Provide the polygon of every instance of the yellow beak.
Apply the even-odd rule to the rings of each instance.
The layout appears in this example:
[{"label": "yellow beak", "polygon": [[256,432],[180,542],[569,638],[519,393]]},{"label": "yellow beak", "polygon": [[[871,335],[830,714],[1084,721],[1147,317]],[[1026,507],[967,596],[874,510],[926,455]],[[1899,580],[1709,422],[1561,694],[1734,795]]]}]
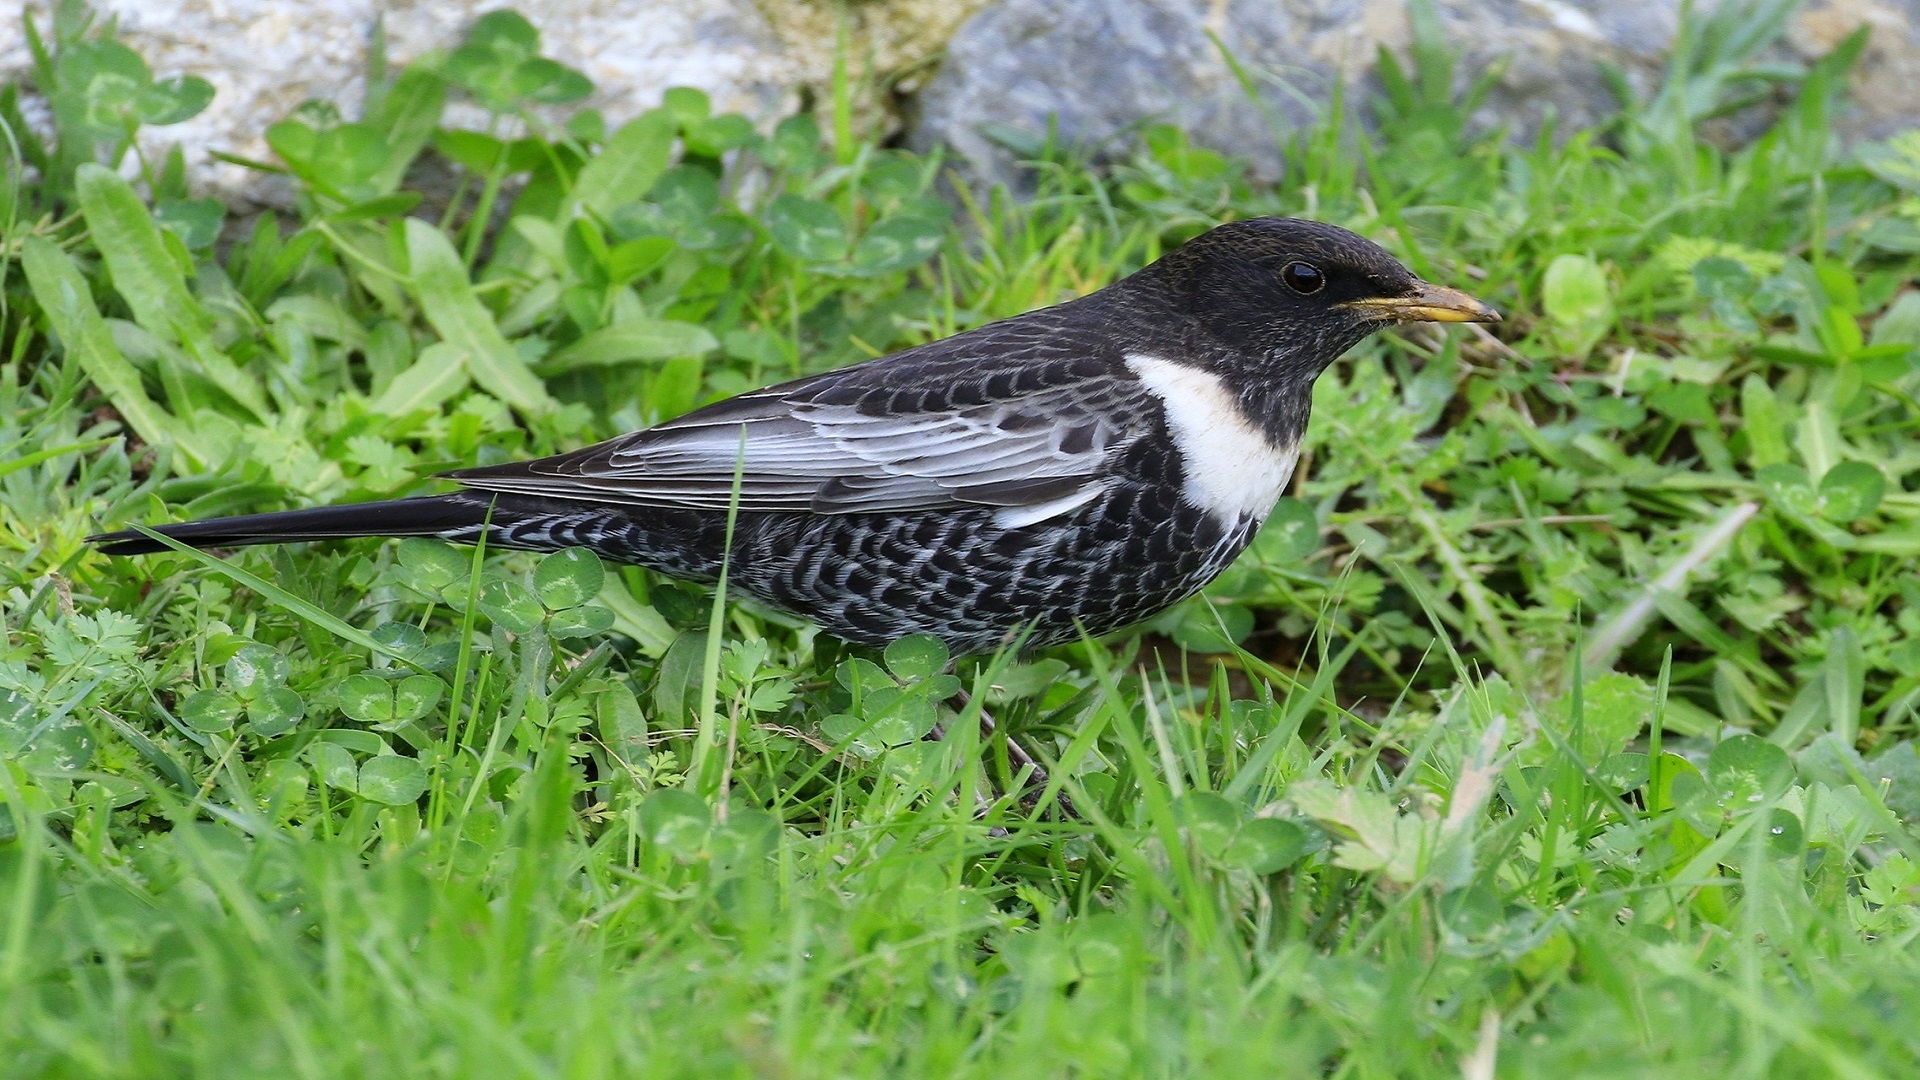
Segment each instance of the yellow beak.
[{"label": "yellow beak", "polygon": [[1462,322],[1499,322],[1501,315],[1489,306],[1461,291],[1424,282],[1410,295],[1387,298],[1372,298],[1350,301],[1340,306],[1362,311],[1379,318],[1397,321]]}]

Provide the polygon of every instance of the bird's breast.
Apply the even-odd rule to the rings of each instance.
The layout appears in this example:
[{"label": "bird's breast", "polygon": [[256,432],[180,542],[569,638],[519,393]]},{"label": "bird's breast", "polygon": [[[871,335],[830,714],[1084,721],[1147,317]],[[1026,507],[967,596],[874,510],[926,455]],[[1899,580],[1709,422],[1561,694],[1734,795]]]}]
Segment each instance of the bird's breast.
[{"label": "bird's breast", "polygon": [[1234,395],[1217,375],[1199,368],[1144,354],[1129,354],[1126,363],[1161,404],[1167,429],[1180,455],[1185,499],[1216,517],[1223,528],[1231,531],[1244,520],[1261,521],[1270,513],[1291,476],[1298,456],[1299,442],[1278,443],[1244,414]]}]

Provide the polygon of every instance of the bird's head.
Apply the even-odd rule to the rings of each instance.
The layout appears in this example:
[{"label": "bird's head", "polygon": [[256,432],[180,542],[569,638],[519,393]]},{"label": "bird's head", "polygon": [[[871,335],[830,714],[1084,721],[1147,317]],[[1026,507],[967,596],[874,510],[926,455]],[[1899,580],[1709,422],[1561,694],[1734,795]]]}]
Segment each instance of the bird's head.
[{"label": "bird's head", "polygon": [[1495,322],[1501,317],[1492,308],[1460,291],[1422,281],[1384,249],[1354,233],[1330,224],[1266,216],[1217,226],[1170,253],[1146,271],[1174,289],[1180,310],[1193,318],[1201,332],[1237,350],[1255,352],[1277,369],[1315,376],[1342,353],[1375,330],[1394,322]]}]

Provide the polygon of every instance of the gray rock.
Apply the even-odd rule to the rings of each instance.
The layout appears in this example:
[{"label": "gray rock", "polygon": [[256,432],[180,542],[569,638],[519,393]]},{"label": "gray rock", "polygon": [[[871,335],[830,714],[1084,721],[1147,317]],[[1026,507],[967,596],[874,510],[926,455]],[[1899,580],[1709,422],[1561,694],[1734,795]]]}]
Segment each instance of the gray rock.
[{"label": "gray rock", "polygon": [[[1102,3],[1061,3],[1057,0],[999,0],[957,31],[940,70],[925,86],[911,140],[916,146],[950,145],[985,178],[1013,180],[1012,157],[990,137],[996,126],[1058,136],[1097,151],[1149,121],[1170,121],[1183,127],[1196,142],[1249,158],[1258,174],[1278,171],[1283,133],[1309,119],[1340,86],[1355,103],[1376,88],[1376,56],[1381,46],[1402,55],[1414,39],[1409,6],[1383,0],[1108,0]],[[1461,53],[1457,77],[1462,83],[1499,64],[1500,73],[1477,120],[1529,137],[1552,115],[1562,131],[1599,124],[1618,109],[1602,64],[1615,69],[1638,96],[1658,88],[1679,21],[1680,0],[1440,0],[1433,8],[1449,42]],[[1920,90],[1920,0],[1812,0],[1794,14],[1774,58],[1812,61],[1862,24],[1872,27],[1871,45],[1854,73],[1857,98],[1836,133],[1845,139],[1878,137],[1914,123],[1912,104]]]},{"label": "gray rock", "polygon": [[[839,26],[838,6],[809,0],[91,0],[99,17],[118,19],[121,39],[145,57],[157,75],[196,74],[213,82],[217,93],[209,109],[185,123],[150,132],[149,146],[182,145],[198,190],[231,199],[282,203],[283,195],[258,173],[213,160],[212,149],[265,160],[264,129],[310,98],[336,102],[347,115],[357,115],[376,25],[383,23],[393,64],[457,45],[471,22],[486,11],[511,6],[541,30],[543,52],[585,73],[597,87],[588,103],[615,125],[655,105],[668,87],[692,86],[710,93],[717,111],[736,111],[767,125],[797,108],[803,86],[824,86],[831,76]],[[857,71],[886,72],[918,68],[984,0],[892,0],[849,6],[848,37]],[[31,11],[44,35],[51,32],[50,0],[0,0],[0,81],[20,78],[31,66],[24,35],[17,32],[24,11]],[[449,123],[477,125],[485,120],[477,110],[454,110]]]},{"label": "gray rock", "polygon": [[[666,87],[686,85],[707,90],[717,107],[769,123],[797,107],[804,87],[825,88],[831,76],[844,15],[849,57],[866,93],[857,104],[863,129],[885,131],[898,124],[888,93],[913,91],[906,131],[914,146],[952,145],[987,178],[1011,179],[1013,159],[984,134],[994,125],[1043,135],[1053,123],[1066,140],[1115,148],[1153,119],[1179,123],[1199,142],[1248,158],[1260,175],[1278,175],[1285,136],[1315,116],[1343,88],[1352,107],[1377,88],[1377,49],[1405,53],[1413,38],[1407,5],[1396,0],[871,0],[841,5],[815,0],[93,0],[160,76],[192,72],[214,82],[213,106],[190,122],[154,132],[150,145],[183,144],[198,189],[236,201],[283,202],[286,195],[258,174],[211,159],[211,150],[265,158],[264,129],[310,97],[332,100],[355,113],[376,20],[384,20],[391,58],[398,63],[456,44],[475,16],[512,5],[542,29],[546,53],[585,72],[598,87],[592,101],[614,125],[655,104]],[[1615,106],[1598,62],[1610,64],[1642,95],[1659,85],[1682,0],[1438,0],[1437,19],[1462,56],[1458,79],[1504,64],[1478,121],[1529,135],[1552,113],[1564,130],[1602,121]],[[1920,0],[1804,0],[1774,58],[1813,60],[1865,24],[1873,37],[1854,74],[1855,100],[1836,129],[1842,139],[1878,138],[1912,125],[1920,92]],[[0,79],[18,78],[29,64],[19,17],[29,7],[45,28],[49,0],[0,0]],[[479,122],[479,114],[454,112],[451,122]]]},{"label": "gray rock", "polygon": [[[1037,134],[1055,131],[1066,141],[1098,151],[1150,121],[1172,122],[1194,133],[1198,142],[1247,157],[1258,172],[1274,173],[1280,164],[1279,135],[1312,119],[1340,77],[1339,56],[1300,47],[1307,41],[1321,41],[1364,12],[1359,1],[1258,3],[1211,0],[1110,0],[1098,3],[1054,3],[1047,0],[1001,0],[964,25],[949,45],[940,70],[919,96],[920,115],[911,135],[915,146],[947,143],[987,179],[1010,180],[1010,157],[992,138],[995,125]],[[1252,93],[1240,79],[1249,74]]]}]

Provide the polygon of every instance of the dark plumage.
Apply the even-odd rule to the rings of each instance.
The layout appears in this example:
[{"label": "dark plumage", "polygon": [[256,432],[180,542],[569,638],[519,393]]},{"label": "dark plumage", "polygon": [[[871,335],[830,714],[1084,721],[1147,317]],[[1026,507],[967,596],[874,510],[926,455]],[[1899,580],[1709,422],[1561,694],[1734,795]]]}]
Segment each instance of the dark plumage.
[{"label": "dark plumage", "polygon": [[[1331,361],[1388,321],[1494,321],[1496,313],[1462,293],[1423,283],[1382,249],[1343,228],[1266,217],[1219,226],[1124,280],[1087,296],[844,369],[741,395],[649,429],[555,457],[448,473],[464,490],[419,498],[167,525],[159,531],[195,546],[221,547],[357,536],[428,536],[538,551],[582,545],[610,559],[711,582],[727,556],[726,515],[739,489],[729,574],[733,587],[852,641],[878,645],[914,631],[936,634],[958,654],[991,650],[1030,625],[1035,646],[1106,632],[1146,618],[1204,587],[1242,551],[1283,490],[1308,418],[1311,383]],[[163,550],[149,537],[123,531],[94,538],[115,555]]]}]

